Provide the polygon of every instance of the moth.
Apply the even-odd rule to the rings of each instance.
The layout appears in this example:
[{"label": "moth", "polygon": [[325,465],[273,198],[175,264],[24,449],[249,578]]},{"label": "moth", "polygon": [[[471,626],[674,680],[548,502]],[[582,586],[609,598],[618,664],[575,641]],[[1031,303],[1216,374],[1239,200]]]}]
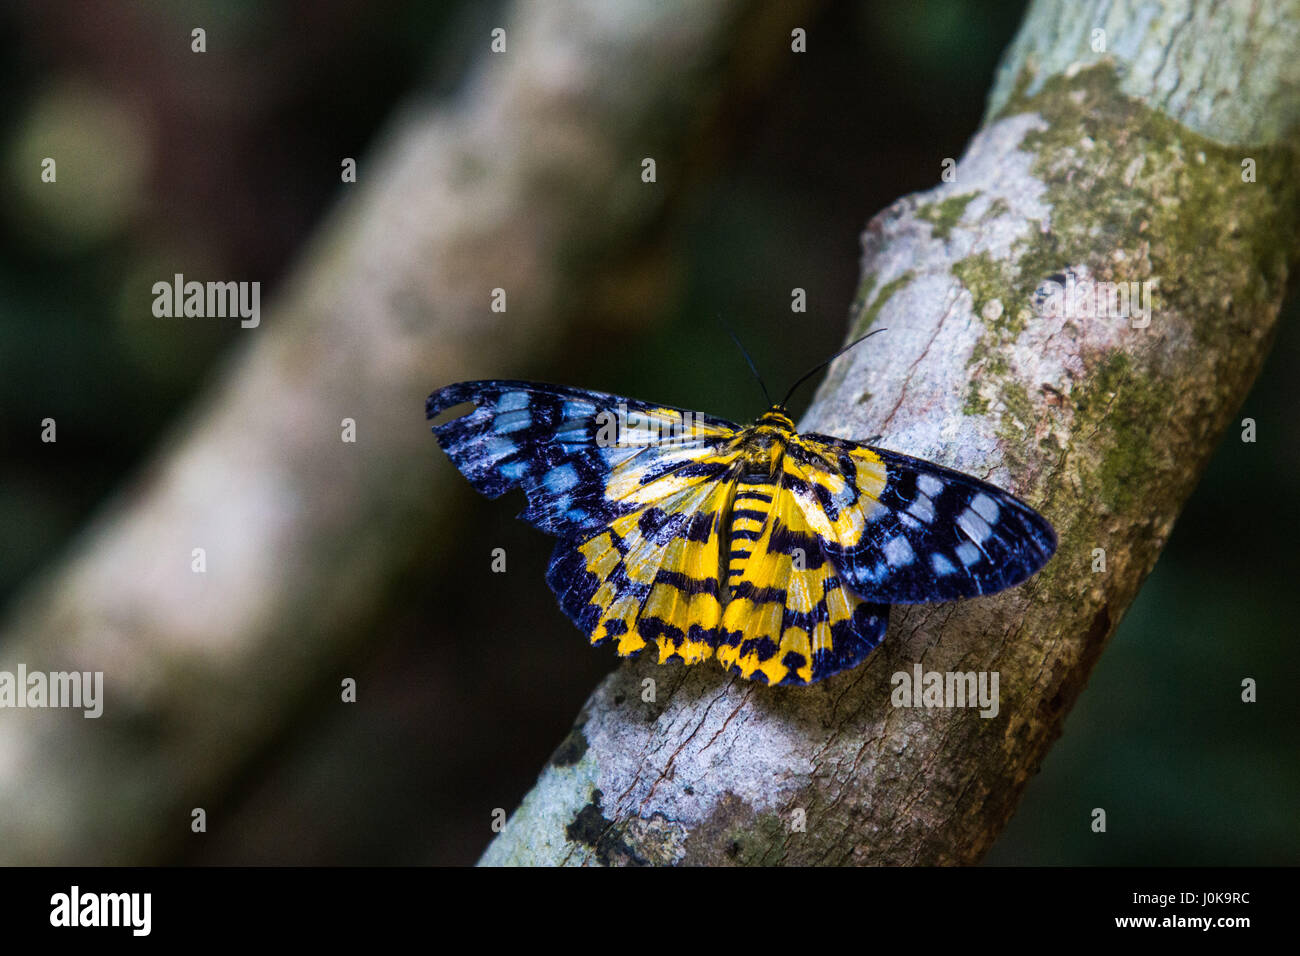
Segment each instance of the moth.
[{"label": "moth", "polygon": [[438,389],[426,401],[428,419],[468,402],[474,410],[432,428],[439,444],[476,490],[491,498],[521,487],[528,502],[519,518],[559,539],[545,575],[562,609],[594,645],[613,644],[624,657],[653,647],[660,663],[696,664],[712,658],[733,674],[772,685],[807,685],[856,666],[884,639],[890,604],[939,602],[988,594],[1022,583],[1046,563],[1057,547],[1054,529],[1021,499],[971,476],[872,445],[797,430],[782,401],[745,427],[693,411],[565,386],[518,381],[469,381]]}]

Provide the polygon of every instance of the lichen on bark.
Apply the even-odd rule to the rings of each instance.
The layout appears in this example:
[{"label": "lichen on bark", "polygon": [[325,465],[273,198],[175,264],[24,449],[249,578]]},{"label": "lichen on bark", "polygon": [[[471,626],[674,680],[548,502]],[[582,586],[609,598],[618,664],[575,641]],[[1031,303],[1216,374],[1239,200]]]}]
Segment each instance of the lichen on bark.
[{"label": "lichen on bark", "polygon": [[953,227],[961,218],[967,207],[977,196],[973,193],[965,193],[948,197],[938,202],[917,207],[917,216],[932,224],[932,236],[937,239],[943,239],[949,236]]}]

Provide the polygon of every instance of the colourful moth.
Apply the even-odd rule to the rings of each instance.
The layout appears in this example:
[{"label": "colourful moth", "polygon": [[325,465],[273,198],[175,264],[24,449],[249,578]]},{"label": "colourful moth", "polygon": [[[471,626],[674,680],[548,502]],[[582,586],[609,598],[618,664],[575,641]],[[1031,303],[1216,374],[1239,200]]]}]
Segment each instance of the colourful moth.
[{"label": "colourful moth", "polygon": [[1019,498],[968,475],[889,450],[818,434],[799,434],[780,403],[747,427],[695,412],[571,387],[515,381],[469,381],[446,386],[427,399],[428,419],[465,402],[476,406],[469,413],[432,427],[440,446],[475,488],[492,499],[518,486],[528,501],[519,517],[558,539],[546,576],[564,612],[596,646],[612,642],[623,656],[655,646],[660,662],[698,663],[713,657],[734,675],[774,684],[811,684],[860,664],[884,637],[891,603],[929,603],[988,594],[1019,584],[1043,566],[1056,549],[1052,525]]}]

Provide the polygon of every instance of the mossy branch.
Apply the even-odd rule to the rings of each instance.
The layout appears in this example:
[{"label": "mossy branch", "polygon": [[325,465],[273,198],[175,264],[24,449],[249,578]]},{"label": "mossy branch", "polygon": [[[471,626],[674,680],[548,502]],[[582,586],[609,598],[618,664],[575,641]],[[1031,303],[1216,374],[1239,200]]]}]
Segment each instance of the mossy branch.
[{"label": "mossy branch", "polygon": [[[850,336],[877,322],[890,329],[888,344],[855,350],[834,365],[802,427],[849,437],[884,433],[882,444],[978,475],[1017,492],[1054,521],[1061,549],[1044,571],[1020,588],[982,600],[894,609],[888,638],[863,667],[809,688],[769,688],[723,677],[715,667],[677,668],[634,659],[612,675],[591,695],[570,736],[482,859],[486,864],[685,863],[971,863],[981,858],[1012,814],[1112,632],[1160,553],[1176,516],[1261,366],[1296,247],[1297,4],[1209,5],[1182,3],[1041,0],[1033,5],[1003,64],[986,121],[957,167],[956,181],[899,201],[869,222]],[[924,671],[999,673],[1000,712],[893,707],[891,674]],[[1124,284],[1129,315],[1095,292]]]}]

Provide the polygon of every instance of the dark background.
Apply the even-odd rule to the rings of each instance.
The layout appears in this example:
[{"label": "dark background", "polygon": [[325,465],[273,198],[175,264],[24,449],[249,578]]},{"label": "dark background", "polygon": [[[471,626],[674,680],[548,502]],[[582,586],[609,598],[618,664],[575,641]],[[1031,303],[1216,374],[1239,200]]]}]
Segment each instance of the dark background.
[{"label": "dark background", "polygon": [[[363,156],[398,104],[449,97],[497,16],[494,4],[404,2],[84,3],[47,0],[5,7],[0,25],[0,164],[7,197],[0,218],[0,603],[71,544],[78,528],[132,471],[207,382],[239,331],[236,323],[177,323],[152,317],[150,285],[173,274],[261,279],[264,311],[278,280],[339,195],[338,158]],[[1019,23],[1020,6],[995,0],[928,0],[877,4],[832,2],[808,21],[809,53],[792,58],[773,86],[722,118],[708,162],[660,226],[656,253],[670,258],[672,282],[655,313],[588,327],[529,375],[691,407],[743,422],[761,411],[761,393],[713,317],[735,326],[775,391],[840,345],[858,276],[858,234],[868,218],[902,194],[935,186],[943,157],[957,157],[979,123],[994,66]],[[987,860],[999,864],[1225,864],[1300,863],[1300,698],[1290,684],[1300,673],[1294,543],[1300,523],[1296,492],[1297,333],[1292,302],[1263,375],[1240,414],[1257,420],[1258,443],[1244,445],[1232,428],[1015,818]],[[351,665],[362,689],[358,706],[307,709],[289,736],[258,756],[211,816],[203,847],[177,863],[472,863],[488,841],[492,808],[514,809],[594,685],[614,664],[610,651],[589,649],[556,608],[542,577],[552,542],[513,518],[514,502],[485,502],[463,484],[446,506],[470,513],[484,551],[506,547],[510,573],[494,576],[484,559],[394,584],[402,600]],[[96,174],[75,176],[61,158],[59,190],[43,190],[32,173],[53,142]],[[461,637],[451,646],[429,646],[430,621]],[[189,53],[189,29],[206,24],[209,53]],[[808,290],[809,314],[791,318],[790,289]],[[1239,702],[1240,679],[1258,678],[1260,704]],[[59,420],[57,445],[36,440],[44,417]],[[1089,831],[1092,808],[1107,809],[1109,833]],[[863,347],[889,349],[886,335]]]}]

